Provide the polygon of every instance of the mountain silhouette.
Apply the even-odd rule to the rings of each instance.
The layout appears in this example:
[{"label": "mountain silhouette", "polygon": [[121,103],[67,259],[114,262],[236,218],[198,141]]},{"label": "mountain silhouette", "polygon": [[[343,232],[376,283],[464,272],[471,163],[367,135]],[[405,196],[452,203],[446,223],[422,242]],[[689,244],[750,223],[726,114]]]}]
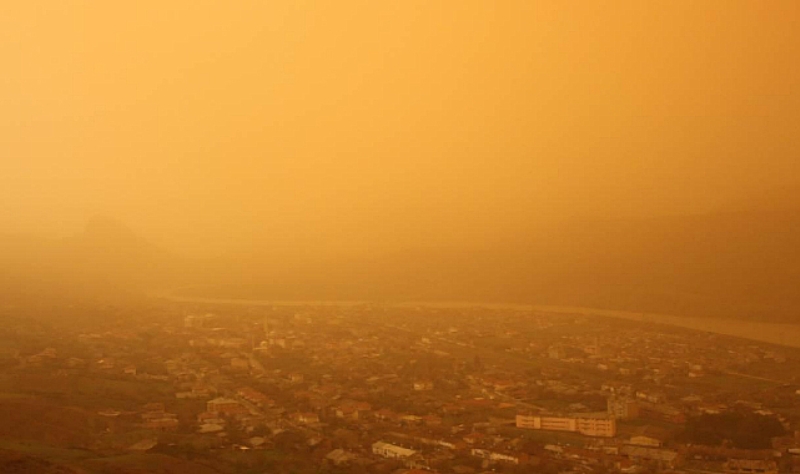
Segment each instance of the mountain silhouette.
[{"label": "mountain silhouette", "polygon": [[408,249],[379,257],[290,263],[270,257],[181,259],[143,239],[125,225],[107,217],[90,219],[83,232],[66,239],[45,239],[28,236],[0,236],[0,290],[4,295],[48,293],[102,294],[112,292],[140,292],[194,286],[188,293],[208,297],[321,300],[427,300],[546,304],[661,313],[702,317],[721,317],[800,322],[800,249],[800,210],[791,207],[774,210],[751,210],[700,215],[604,220],[581,220],[544,232],[516,237],[503,245],[469,249],[431,248]]},{"label": "mountain silhouette", "polygon": [[68,238],[50,239],[27,235],[0,235],[0,257],[3,263],[0,273],[1,293],[7,297],[40,295],[44,297],[102,295],[136,292],[169,284],[181,273],[183,264],[168,252],[157,247],[139,236],[132,230],[120,222],[106,217],[96,217],[89,221],[82,232]]},{"label": "mountain silhouette", "polygon": [[257,268],[234,261],[226,262],[226,277],[216,281],[216,286],[203,288],[197,295],[240,298],[309,299],[427,300],[546,304],[661,313],[705,317],[725,317],[800,322],[800,249],[800,210],[723,212],[704,215],[605,220],[581,220],[551,231],[514,239],[505,245],[472,249],[424,248],[407,250],[370,259],[344,260],[291,270],[265,262]]}]

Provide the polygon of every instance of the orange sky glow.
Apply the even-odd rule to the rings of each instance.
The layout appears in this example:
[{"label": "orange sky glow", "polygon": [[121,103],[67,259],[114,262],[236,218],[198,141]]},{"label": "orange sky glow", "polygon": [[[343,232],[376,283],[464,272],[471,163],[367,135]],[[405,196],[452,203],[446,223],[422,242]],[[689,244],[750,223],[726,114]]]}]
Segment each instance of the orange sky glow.
[{"label": "orange sky glow", "polygon": [[33,1],[3,2],[0,11],[0,232],[30,232],[68,236],[95,214],[115,216],[160,245],[192,254],[239,251],[261,246],[332,253],[376,252],[421,244],[463,246],[489,242],[572,218],[706,212],[740,197],[796,183],[800,164],[800,1],[483,1],[433,2],[196,0],[113,2]]}]

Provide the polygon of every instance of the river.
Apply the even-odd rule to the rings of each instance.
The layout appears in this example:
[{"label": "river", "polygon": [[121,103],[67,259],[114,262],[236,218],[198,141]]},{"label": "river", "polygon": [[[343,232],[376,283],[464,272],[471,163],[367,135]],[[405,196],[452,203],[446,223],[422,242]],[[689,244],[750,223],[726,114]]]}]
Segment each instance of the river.
[{"label": "river", "polygon": [[[465,302],[398,302],[396,303],[380,303],[387,306],[406,307],[457,308],[478,307],[497,309],[531,310],[553,313],[590,315],[631,320],[647,323],[669,325],[774,344],[800,348],[800,324],[773,323],[724,319],[688,317],[651,313],[640,313],[579,307],[508,304],[488,304]],[[175,302],[205,304],[222,304],[256,306],[303,306],[310,305],[333,306],[355,306],[372,303],[365,301],[294,301],[210,298],[178,296],[173,293],[161,293],[155,296]]]}]

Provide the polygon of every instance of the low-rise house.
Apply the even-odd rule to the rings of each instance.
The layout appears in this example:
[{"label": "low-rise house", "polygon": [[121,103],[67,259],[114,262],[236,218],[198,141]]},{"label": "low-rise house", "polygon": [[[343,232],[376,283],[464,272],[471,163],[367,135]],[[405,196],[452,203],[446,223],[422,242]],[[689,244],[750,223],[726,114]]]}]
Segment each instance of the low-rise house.
[{"label": "low-rise house", "polygon": [[336,417],[344,419],[356,420],[359,419],[359,413],[357,409],[352,405],[343,405],[335,408],[335,413]]},{"label": "low-rise house", "polygon": [[305,380],[303,374],[299,373],[292,373],[287,375],[287,377],[290,382],[295,383],[301,383]]},{"label": "low-rise house", "polygon": [[363,414],[365,414],[371,411],[371,405],[366,402],[357,402],[352,400],[343,402],[337,407],[335,409],[335,415],[339,418],[351,420],[357,420],[361,418]]},{"label": "low-rise house", "polygon": [[158,440],[154,438],[150,439],[145,439],[133,444],[133,445],[128,446],[127,450],[132,451],[145,452],[150,450],[158,444]]},{"label": "low-rise house", "polygon": [[679,454],[675,451],[659,448],[639,446],[627,445],[620,448],[620,454],[634,461],[649,461],[656,462],[663,467],[673,468],[678,464]]},{"label": "low-rise house", "polygon": [[243,399],[249,402],[257,405],[261,407],[265,407],[274,405],[274,401],[272,400],[264,394],[250,387],[242,387],[237,390],[237,395]]},{"label": "low-rise house", "polygon": [[307,424],[316,424],[320,422],[320,418],[319,418],[318,414],[310,412],[299,413],[295,414],[294,418],[300,423]]},{"label": "low-rise house", "polygon": [[243,405],[237,401],[229,398],[220,397],[215,399],[214,399],[207,402],[207,410],[208,412],[232,416],[248,414],[249,410]]},{"label": "low-rise house", "polygon": [[639,414],[639,405],[635,400],[625,397],[620,397],[612,396],[607,401],[607,410],[610,416],[619,419],[637,418]]},{"label": "low-rise house", "polygon": [[725,474],[778,474],[778,470],[777,463],[773,460],[761,460],[739,459],[729,459],[724,465]]},{"label": "low-rise house", "polygon": [[202,383],[197,383],[192,386],[191,391],[195,398],[203,398],[210,397],[215,390],[211,387]]},{"label": "low-rise house", "polygon": [[422,419],[425,425],[429,427],[434,427],[442,425],[443,421],[441,417],[440,417],[436,415],[430,414],[422,417]]},{"label": "low-rise house", "polygon": [[384,409],[377,410],[374,414],[375,418],[382,421],[393,422],[397,422],[400,418],[399,414],[389,409],[384,408]]},{"label": "low-rise house", "polygon": [[469,451],[473,456],[493,462],[500,462],[514,464],[520,464],[522,461],[522,455],[505,453],[483,449],[474,448]]},{"label": "low-rise house", "polygon": [[147,411],[141,414],[142,420],[141,426],[147,429],[164,430],[172,430],[177,429],[179,422],[176,414],[164,412],[162,408],[161,410]]},{"label": "low-rise house", "polygon": [[659,439],[643,435],[631,436],[626,443],[632,445],[638,446],[653,447],[660,447],[662,443]]},{"label": "low-rise house", "polygon": [[205,434],[222,432],[224,430],[224,426],[220,424],[212,423],[203,423],[198,428],[198,433]]},{"label": "low-rise house", "polygon": [[267,446],[267,439],[263,437],[259,436],[256,436],[249,439],[248,440],[248,444],[254,449],[265,449]]},{"label": "low-rise house", "polygon": [[358,458],[355,454],[349,452],[342,449],[336,449],[326,454],[325,459],[337,466],[344,465]]},{"label": "low-rise house", "polygon": [[463,441],[470,445],[477,445],[482,443],[486,437],[483,433],[473,432],[462,437]]},{"label": "low-rise house", "polygon": [[155,402],[153,403],[149,403],[145,404],[142,408],[142,413],[161,413],[165,411],[165,405],[160,402]]},{"label": "low-rise house", "polygon": [[417,451],[381,441],[379,441],[372,444],[372,453],[390,459],[400,459],[409,458],[417,454]]},{"label": "low-rise house", "polygon": [[422,418],[422,417],[416,415],[406,414],[407,415],[403,415],[400,419],[401,422],[408,425],[417,425],[421,423],[423,419]]},{"label": "low-rise house", "polygon": [[224,424],[225,420],[220,413],[214,413],[205,411],[207,412],[202,412],[197,415],[197,420],[199,424],[208,423]]}]

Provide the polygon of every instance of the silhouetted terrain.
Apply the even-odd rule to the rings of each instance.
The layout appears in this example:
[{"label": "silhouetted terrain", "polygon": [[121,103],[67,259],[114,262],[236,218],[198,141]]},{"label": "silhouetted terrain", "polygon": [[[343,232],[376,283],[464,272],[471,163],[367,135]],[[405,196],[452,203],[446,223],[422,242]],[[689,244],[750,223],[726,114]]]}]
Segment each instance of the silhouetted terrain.
[{"label": "silhouetted terrain", "polygon": [[584,221],[494,248],[460,249],[418,249],[356,261],[313,261],[289,263],[264,256],[195,261],[178,258],[147,243],[123,226],[108,220],[93,220],[82,235],[58,241],[3,237],[3,292],[7,295],[45,291],[66,294],[140,291],[198,285],[189,294],[213,297],[296,299],[451,300],[569,305],[698,316],[750,318],[800,322],[800,297],[795,290],[800,283],[800,211],[788,209],[777,211],[749,211],[641,219]]},{"label": "silhouetted terrain", "polygon": [[0,235],[0,292],[6,299],[45,293],[49,298],[77,296],[107,296],[125,294],[180,281],[180,274],[185,271],[186,263],[151,244],[121,223],[109,218],[95,218],[88,222],[82,233],[66,239],[48,239],[24,235]]},{"label": "silhouetted terrain", "polygon": [[749,318],[800,322],[800,296],[794,292],[800,282],[800,254],[795,247],[800,238],[800,211],[723,213],[701,216],[583,222],[502,247],[465,252],[440,249],[409,251],[376,259],[336,264],[286,273],[282,279],[280,269],[262,265],[263,273],[228,282],[215,289],[204,288],[196,291],[197,295],[244,298],[421,300],[453,300],[567,305],[700,316]]}]

